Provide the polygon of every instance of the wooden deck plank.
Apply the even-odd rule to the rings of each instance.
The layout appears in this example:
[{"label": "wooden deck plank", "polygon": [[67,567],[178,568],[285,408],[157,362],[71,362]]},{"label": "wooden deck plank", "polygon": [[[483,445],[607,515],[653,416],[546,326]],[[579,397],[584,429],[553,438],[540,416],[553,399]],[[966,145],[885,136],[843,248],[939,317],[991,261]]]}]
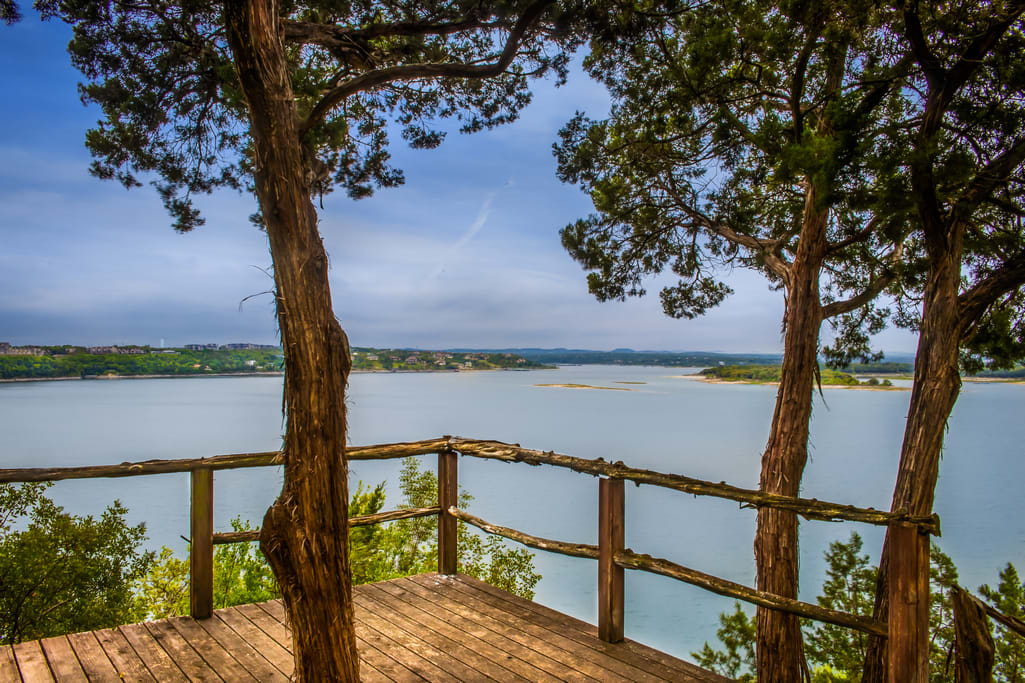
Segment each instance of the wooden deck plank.
[{"label": "wooden deck plank", "polygon": [[[354,587],[355,629],[361,664],[361,679],[369,683],[408,683],[474,681],[569,681],[587,683],[598,681],[721,683],[728,680],[630,640],[611,645],[596,638],[596,627],[465,576],[425,575]],[[201,681],[239,681],[285,683],[293,673],[291,641],[281,600],[216,610],[212,618],[198,621],[185,617],[76,634],[0,648],[0,681],[134,681],[142,683]]]},{"label": "wooden deck plank", "polygon": [[597,627],[533,601],[521,601],[508,593],[472,577],[459,574],[459,585],[478,590],[527,610],[535,616],[524,615],[528,619],[532,618],[560,629],[563,634],[583,644],[596,643],[611,655],[668,680],[676,680],[684,676],[690,676],[699,681],[707,681],[711,683],[731,683],[729,679],[645,645],[628,639],[614,645],[597,640]]},{"label": "wooden deck plank", "polygon": [[272,664],[280,673],[289,678],[294,672],[294,660],[291,652],[240,613],[236,608],[228,608],[214,611],[214,618],[218,619],[232,630],[243,640],[249,644]]},{"label": "wooden deck plank", "polygon": [[[115,668],[92,632],[68,634],[68,639],[90,681],[100,681],[104,683],[116,683],[121,680]],[[61,680],[59,675],[57,680]]]},{"label": "wooden deck plank", "polygon": [[286,683],[290,679],[272,663],[221,620],[215,616],[209,619],[197,620],[198,625],[225,650],[230,653],[239,664],[244,667],[246,671],[259,681],[273,681],[281,683]]},{"label": "wooden deck plank", "polygon": [[582,672],[572,654],[524,635],[520,630],[490,616],[478,613],[442,592],[436,592],[408,578],[394,580],[391,585],[398,589],[403,589],[434,605],[438,609],[446,612],[446,618],[457,620],[461,625],[471,623],[484,627],[492,633],[486,637],[508,653],[522,659],[547,672],[550,676],[567,681],[597,681],[602,680]]},{"label": "wooden deck plank", "polygon": [[43,639],[39,641],[51,670],[58,681],[89,681],[67,637],[62,635]]},{"label": "wooden deck plank", "polygon": [[425,642],[415,635],[409,633],[394,623],[365,607],[366,603],[361,603],[355,610],[358,632],[367,640],[371,634],[378,634],[396,646],[387,650],[391,656],[412,671],[430,681],[455,683],[481,677],[480,673],[464,665],[443,652]]},{"label": "wooden deck plank", "polygon": [[235,609],[291,653],[291,636],[283,621],[273,617],[257,604],[237,605]]},{"label": "wooden deck plank", "polygon": [[175,617],[166,620],[178,633],[222,679],[234,681],[257,681],[255,677],[235,659],[231,652],[227,651],[211,634],[199,625],[198,620],[187,617]]},{"label": "wooden deck plank", "polygon": [[[406,665],[401,660],[409,658],[394,642],[369,628],[363,623],[357,622],[356,627],[357,646],[361,661],[361,676],[363,663],[368,664],[375,671],[383,675],[386,680],[408,682],[430,680],[417,673],[416,669],[423,668],[414,660],[411,667]],[[272,622],[283,626],[284,608],[279,600],[247,606],[263,611],[262,615],[253,610],[246,613],[259,626],[269,627]]]},{"label": "wooden deck plank", "polygon": [[[430,613],[394,597],[375,584],[360,586],[360,591],[354,591],[357,601],[371,600],[390,609],[390,618],[408,631],[415,631],[423,639],[440,648],[486,677],[493,680],[518,682],[532,680],[543,672],[529,665],[517,666],[518,660],[510,658],[502,651],[492,647],[484,641],[473,638]],[[512,664],[508,669],[501,664],[507,661]]]},{"label": "wooden deck plank", "polygon": [[396,586],[391,582],[375,584],[393,600],[408,605],[410,609],[429,615],[432,623],[439,621],[444,622],[454,632],[454,636],[462,640],[469,647],[475,648],[480,645],[479,654],[531,681],[555,679],[552,673],[541,668],[520,656],[522,650],[517,652],[517,643],[505,639],[481,625],[471,621],[464,621],[411,593],[407,590]]},{"label": "wooden deck plank", "polygon": [[223,679],[213,670],[207,664],[192,647],[188,642],[184,640],[167,620],[161,620],[145,623],[146,628],[161,647],[174,661],[189,681],[222,681]]},{"label": "wooden deck plank", "polygon": [[10,681],[14,683],[21,681],[14,655],[13,650],[10,645],[0,645],[0,681]]},{"label": "wooden deck plank", "polygon": [[[363,655],[364,651],[357,634],[358,649],[361,657],[360,672],[361,680],[367,683],[388,683],[393,680],[371,665]],[[259,604],[260,607],[285,628],[284,623],[285,614],[282,602],[278,599]],[[289,674],[293,671],[294,662],[290,653],[288,653],[289,665]],[[259,629],[253,624],[253,628]]]},{"label": "wooden deck plank", "polygon": [[125,637],[120,631],[112,629],[104,629],[93,633],[118,673],[123,680],[135,683],[155,683],[155,679]]},{"label": "wooden deck plank", "polygon": [[457,577],[417,577],[417,582],[429,589],[441,581],[445,587],[445,594],[458,600],[469,608],[483,614],[487,614],[499,620],[515,621],[525,634],[574,654],[578,658],[581,671],[597,678],[607,678],[610,674],[637,683],[657,683],[666,679],[610,656],[593,646],[603,642],[595,638],[592,642],[582,643],[564,636],[558,628],[550,628],[531,619],[532,613],[517,609],[518,602],[494,600],[488,593],[477,591],[466,585]]},{"label": "wooden deck plank", "polygon": [[48,665],[39,641],[27,641],[13,645],[13,651],[22,680],[33,683],[51,681],[55,680]]},{"label": "wooden deck plank", "polygon": [[161,683],[187,683],[187,678],[171,657],[153,637],[144,624],[121,625],[117,630],[121,633],[155,679]]}]

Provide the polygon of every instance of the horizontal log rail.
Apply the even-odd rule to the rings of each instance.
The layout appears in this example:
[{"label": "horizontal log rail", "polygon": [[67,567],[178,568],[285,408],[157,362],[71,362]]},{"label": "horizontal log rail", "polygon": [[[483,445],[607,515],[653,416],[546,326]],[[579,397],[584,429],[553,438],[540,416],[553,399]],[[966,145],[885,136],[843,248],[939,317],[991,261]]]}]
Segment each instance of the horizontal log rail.
[{"label": "horizontal log rail", "polygon": [[616,564],[626,569],[641,570],[672,578],[724,596],[741,600],[752,604],[795,615],[849,628],[884,638],[888,637],[887,624],[868,617],[862,617],[762,591],[679,565],[667,560],[625,549],[615,554],[614,559]]},{"label": "horizontal log rail", "polygon": [[565,555],[589,559],[598,559],[599,551],[598,546],[594,545],[569,543],[533,536],[517,530],[493,524],[472,515],[455,507],[449,507],[448,513],[460,520],[470,524],[490,534],[501,536],[533,548]]},{"label": "horizontal log rail", "polygon": [[[615,564],[626,569],[642,570],[676,579],[724,596],[795,615],[850,628],[870,634],[887,637],[887,628],[884,622],[825,608],[815,605],[765,592],[679,565],[667,560],[636,553],[627,548],[614,554]],[[449,514],[486,532],[512,540],[533,548],[570,556],[592,559],[598,559],[599,547],[595,545],[569,543],[532,536],[521,531],[493,524],[457,508],[449,507]]]},{"label": "horizontal log rail", "polygon": [[[507,462],[521,462],[535,466],[543,464],[566,468],[582,473],[668,488],[695,495],[711,496],[735,501],[744,506],[786,509],[810,519],[830,521],[846,520],[884,526],[896,523],[910,523],[933,535],[941,535],[938,515],[915,516],[902,512],[889,512],[812,499],[792,498],[679,475],[629,467],[621,462],[610,463],[600,458],[591,460],[547,451],[540,451],[496,441],[443,437],[429,440],[347,448],[346,453],[349,460],[379,460],[429,454],[454,450],[464,455]],[[114,465],[70,467],[0,469],[0,483],[53,481],[71,479],[104,478],[188,472],[201,468],[217,470],[282,465],[285,457],[281,451],[220,455],[206,458],[128,462]]]},{"label": "horizontal log rail", "polygon": [[[71,479],[110,478],[171,473],[186,473],[198,469],[220,470],[284,465],[284,454],[281,450],[267,452],[219,455],[205,458],[154,460],[95,466],[69,467],[0,469],[0,483],[19,483],[66,480]],[[449,450],[447,438],[415,442],[378,445],[346,448],[346,455],[349,460],[379,460],[429,454]]]},{"label": "horizontal log rail", "polygon": [[600,458],[591,460],[556,453],[552,451],[538,451],[500,442],[453,438],[449,440],[451,448],[464,455],[508,462],[521,462],[535,466],[544,464],[571,469],[576,472],[668,488],[695,495],[711,496],[736,501],[747,507],[770,507],[792,511],[810,519],[829,521],[845,520],[884,526],[899,523],[911,524],[933,535],[940,536],[940,524],[938,515],[916,516],[901,512],[889,512],[811,499],[795,498],[735,487],[724,482],[716,483],[684,476],[630,467],[621,462],[610,463]]},{"label": "horizontal log rail", "polygon": [[[376,524],[397,520],[437,515],[441,511],[439,506],[422,508],[407,508],[348,518],[348,524],[349,528]],[[244,531],[216,533],[213,534],[213,541],[214,545],[258,541],[261,529]]]}]

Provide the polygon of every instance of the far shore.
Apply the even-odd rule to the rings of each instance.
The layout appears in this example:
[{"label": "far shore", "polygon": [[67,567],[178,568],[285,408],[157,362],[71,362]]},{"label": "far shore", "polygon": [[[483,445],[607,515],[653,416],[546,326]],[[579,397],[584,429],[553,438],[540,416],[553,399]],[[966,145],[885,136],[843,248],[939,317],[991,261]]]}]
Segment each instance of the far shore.
[{"label": "far shore", "polygon": [[[267,372],[243,372],[171,374],[112,375],[49,377],[13,378],[0,378],[0,383],[44,382],[49,381],[87,381],[100,380],[104,381],[142,379],[180,379],[210,377],[279,377],[284,375],[284,371],[269,371]],[[378,373],[440,373],[500,371],[523,372],[554,369],[555,368],[494,368],[466,368],[427,370],[393,369],[352,369],[349,374]]]}]

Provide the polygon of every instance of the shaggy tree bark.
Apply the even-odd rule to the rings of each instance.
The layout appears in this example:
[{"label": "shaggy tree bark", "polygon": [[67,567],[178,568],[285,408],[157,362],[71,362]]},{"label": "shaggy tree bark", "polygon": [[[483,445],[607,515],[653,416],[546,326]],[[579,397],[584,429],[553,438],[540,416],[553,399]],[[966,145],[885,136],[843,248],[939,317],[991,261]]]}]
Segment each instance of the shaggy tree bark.
[{"label": "shaggy tree bark", "polygon": [[346,427],[345,390],[351,364],[347,339],[333,313],[328,277],[328,262],[317,227],[307,166],[297,131],[298,118],[283,51],[277,6],[273,0],[225,2],[225,24],[238,76],[249,107],[254,156],[256,189],[269,241],[274,267],[277,313],[285,359],[284,403],[288,422],[284,442],[285,469],[283,490],[264,518],[260,544],[279,582],[292,633],[297,681],[358,681],[359,676],[348,561]]},{"label": "shaggy tree bark", "polygon": [[[820,273],[827,246],[826,235],[828,211],[817,206],[817,193],[813,188],[807,195],[801,240],[789,273],[782,372],[770,434],[761,465],[760,491],[797,497],[806,462],[813,389],[817,369],[818,339],[823,316],[819,288]],[[796,513],[769,508],[759,508],[755,552],[758,589],[788,598],[797,599],[799,568],[798,545],[798,522]],[[766,608],[759,608],[757,614],[757,668],[759,679],[774,681],[800,681],[806,674],[799,617]]]}]

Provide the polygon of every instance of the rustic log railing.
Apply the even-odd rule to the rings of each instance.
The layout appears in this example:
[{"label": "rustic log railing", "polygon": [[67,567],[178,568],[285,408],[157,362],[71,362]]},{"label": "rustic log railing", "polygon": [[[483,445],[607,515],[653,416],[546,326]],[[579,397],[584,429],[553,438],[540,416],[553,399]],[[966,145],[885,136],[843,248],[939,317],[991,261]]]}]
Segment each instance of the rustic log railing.
[{"label": "rustic log railing", "polygon": [[[456,573],[458,520],[536,549],[599,561],[598,632],[603,641],[616,642],[624,639],[624,569],[641,570],[666,576],[748,603],[888,638],[891,683],[927,680],[929,573],[928,554],[929,536],[941,533],[938,515],[918,516],[809,499],[786,497],[688,477],[629,467],[621,462],[591,460],[550,452],[530,450],[511,443],[447,437],[422,441],[347,448],[349,460],[379,460],[429,454],[438,454],[438,506],[390,511],[348,519],[350,527],[438,514],[438,573]],[[891,527],[894,552],[891,569],[889,620],[883,622],[760,591],[661,559],[635,552],[625,547],[624,481],[668,488],[691,494],[729,499],[749,508],[770,507],[790,511],[812,520],[851,521]],[[599,477],[598,545],[577,544],[541,538],[483,520],[458,509],[457,455],[534,465],[551,465]],[[226,455],[186,460],[154,460],[105,466],[12,469],[0,470],[0,483],[29,482],[190,472],[192,480],[190,575],[191,586],[190,607],[194,618],[209,617],[213,602],[213,545],[258,540],[259,530],[216,534],[213,530],[213,472],[218,470],[282,465],[285,459],[280,451]],[[989,608],[987,614],[1020,633],[1018,621]]]}]

